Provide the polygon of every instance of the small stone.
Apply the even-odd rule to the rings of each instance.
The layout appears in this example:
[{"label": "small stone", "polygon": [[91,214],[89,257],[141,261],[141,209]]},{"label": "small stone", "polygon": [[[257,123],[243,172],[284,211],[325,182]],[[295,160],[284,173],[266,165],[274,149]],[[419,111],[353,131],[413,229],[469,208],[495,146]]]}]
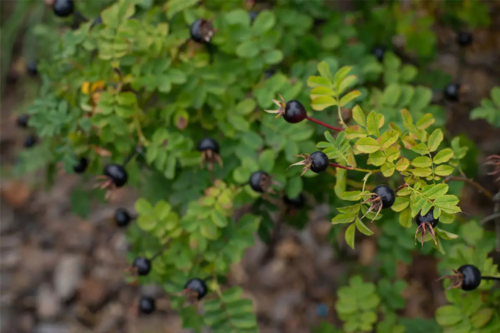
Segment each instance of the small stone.
[{"label": "small stone", "polygon": [[38,317],[43,320],[49,320],[55,318],[59,313],[61,309],[60,305],[59,300],[52,287],[49,284],[45,283],[39,286],[37,291],[36,302],[36,308]]},{"label": "small stone", "polygon": [[82,257],[77,255],[67,254],[61,258],[55,269],[54,276],[54,283],[56,295],[62,300],[67,300],[74,296],[76,292],[83,274],[83,265],[84,263]]},{"label": "small stone", "polygon": [[26,183],[19,181],[10,181],[3,184],[0,189],[0,193],[2,197],[11,207],[16,208],[21,208],[26,204],[32,193],[31,189]]}]

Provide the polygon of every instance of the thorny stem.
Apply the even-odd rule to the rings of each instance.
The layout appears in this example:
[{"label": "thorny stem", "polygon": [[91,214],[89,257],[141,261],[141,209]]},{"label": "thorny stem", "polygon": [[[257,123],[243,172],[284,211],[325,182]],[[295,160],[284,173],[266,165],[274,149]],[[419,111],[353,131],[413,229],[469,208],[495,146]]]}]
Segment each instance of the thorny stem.
[{"label": "thorny stem", "polygon": [[478,183],[471,179],[466,178],[464,177],[450,176],[445,179],[445,182],[449,180],[452,180],[465,182],[471,185],[477,189],[478,191],[482,193],[490,199],[494,200],[493,199],[493,197],[491,193],[491,192],[486,189]]},{"label": "thorny stem", "polygon": [[369,169],[356,168],[347,166],[343,166],[336,163],[331,162],[328,164],[332,167],[340,168],[348,170],[352,170],[357,171],[371,173],[371,174],[380,172],[380,169],[371,170]]},{"label": "thorny stem", "polygon": [[[308,116],[305,118],[310,121],[314,122],[320,125],[335,131],[339,131],[337,132],[343,131],[343,129],[329,125],[323,122]],[[345,124],[344,125],[345,127]]]}]

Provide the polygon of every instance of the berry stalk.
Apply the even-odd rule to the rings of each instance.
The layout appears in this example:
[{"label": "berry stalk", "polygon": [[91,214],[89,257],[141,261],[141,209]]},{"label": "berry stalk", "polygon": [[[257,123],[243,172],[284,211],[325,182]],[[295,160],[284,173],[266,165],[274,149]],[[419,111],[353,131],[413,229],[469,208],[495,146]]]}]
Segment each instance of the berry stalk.
[{"label": "berry stalk", "polygon": [[329,125],[323,122],[308,116],[305,118],[310,121],[314,122],[320,125],[335,131],[339,131],[337,132],[343,131],[343,129]]},{"label": "berry stalk", "polygon": [[496,277],[482,276],[481,279],[484,280],[493,280],[500,281],[500,277]]}]

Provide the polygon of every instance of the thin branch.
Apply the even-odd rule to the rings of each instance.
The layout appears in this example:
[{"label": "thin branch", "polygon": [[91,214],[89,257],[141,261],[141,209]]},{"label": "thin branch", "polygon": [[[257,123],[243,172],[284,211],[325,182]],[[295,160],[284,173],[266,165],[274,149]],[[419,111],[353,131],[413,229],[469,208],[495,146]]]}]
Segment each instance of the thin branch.
[{"label": "thin branch", "polygon": [[482,276],[481,279],[484,280],[495,280],[500,281],[500,277],[496,277]]},{"label": "thin branch", "polygon": [[408,187],[409,185],[405,183],[406,184],[401,185],[397,188],[395,192],[397,192],[403,189],[404,188]]},{"label": "thin branch", "polygon": [[495,213],[497,214],[493,214],[481,220],[480,223],[482,225],[488,222],[497,218],[500,218],[500,213]]},{"label": "thin branch", "polygon": [[331,162],[328,164],[332,167],[340,168],[348,170],[351,170],[363,172],[374,173],[380,172],[380,169],[371,170],[369,169],[356,168],[347,166],[343,166],[339,164]]},{"label": "thin branch", "polygon": [[310,121],[314,122],[320,125],[335,131],[339,131],[337,132],[343,131],[343,129],[329,125],[323,122],[308,116],[305,118]]},{"label": "thin branch", "polygon": [[476,182],[472,179],[470,179],[463,177],[450,176],[446,178],[446,180],[450,180],[461,181],[469,184],[476,188],[478,191],[482,193],[490,199],[493,199],[492,193],[483,187],[483,186]]}]

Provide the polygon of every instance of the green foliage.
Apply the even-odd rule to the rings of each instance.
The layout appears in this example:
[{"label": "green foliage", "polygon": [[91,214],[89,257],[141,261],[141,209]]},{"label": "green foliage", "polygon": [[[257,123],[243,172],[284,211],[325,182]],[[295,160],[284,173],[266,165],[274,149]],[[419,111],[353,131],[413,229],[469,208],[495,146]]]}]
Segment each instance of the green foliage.
[{"label": "green foliage", "polygon": [[486,99],[486,98],[481,101],[481,106],[475,108],[471,111],[470,118],[473,119],[484,119],[494,126],[496,127],[500,127],[500,87],[496,87],[491,90],[491,99]]},{"label": "green foliage", "polygon": [[[259,332],[254,307],[239,287],[226,288],[224,281],[231,265],[240,262],[246,250],[254,244],[256,234],[268,242],[277,218],[299,229],[309,221],[307,208],[294,215],[282,203],[284,194],[293,199],[302,194],[335,208],[332,223],[346,225],[344,240],[353,249],[361,237],[377,235],[376,264],[368,283],[358,274],[339,288],[335,309],[345,332],[440,332],[435,320],[399,318],[397,312],[405,307],[405,300],[401,295],[407,283],[396,278],[396,265],[411,264],[415,255],[434,255],[441,258],[440,269],[454,269],[465,263],[478,265],[484,274],[497,275],[498,268],[487,255],[493,250],[494,238],[475,222],[461,223],[456,215],[461,212],[457,189],[449,181],[451,176],[463,176],[465,159],[475,159],[473,143],[448,136],[444,128],[446,118],[443,107],[431,104],[433,92],[422,76],[430,73],[388,50],[380,63],[368,50],[382,41],[401,39],[406,56],[427,60],[435,53],[436,38],[431,29],[435,7],[476,26],[485,18],[485,6],[476,0],[453,3],[412,2],[408,8],[395,1],[366,8],[368,2],[356,2],[361,11],[346,14],[333,11],[321,0],[283,0],[256,6],[257,16],[252,20],[242,1],[206,0],[178,0],[160,1],[122,0],[77,3],[83,15],[101,15],[103,23],[95,25],[91,20],[59,37],[48,25],[38,24],[33,32],[47,47],[49,55],[39,63],[42,80],[39,95],[28,110],[31,117],[29,125],[42,140],[40,145],[22,153],[16,170],[20,173],[32,172],[45,167],[49,181],[55,177],[59,162],[69,173],[80,156],[89,159],[88,175],[99,175],[107,163],[125,161],[129,184],[139,189],[140,197],[134,205],[139,217],[126,233],[131,246],[130,259],[138,255],[154,258],[152,272],[138,282],[161,284],[186,327],[199,331],[208,326],[215,332]],[[448,331],[494,332],[500,326],[494,295],[479,303],[479,299],[494,284],[486,281],[466,298],[454,290],[446,295],[451,304],[436,312],[436,321]],[[329,124],[326,133],[310,120],[292,124],[260,111],[271,108],[278,95],[301,102],[315,120]],[[297,169],[288,168],[300,153],[310,154],[318,147],[336,167],[319,176],[308,170],[301,178]],[[431,212],[439,221],[436,246],[415,247],[415,216]],[[493,88],[491,96],[470,114],[472,119],[483,118],[500,127],[500,88]],[[182,293],[187,280],[194,277],[207,279],[210,294],[201,301],[201,315]],[[210,44],[202,45],[190,40],[189,26],[198,19],[210,20],[216,30]],[[392,208],[378,211],[371,189],[384,182],[398,192]],[[274,177],[270,194],[255,193],[247,183],[254,171],[262,171]],[[209,163],[196,146],[206,136],[218,141],[222,163]],[[72,192],[75,213],[86,215],[91,204],[82,190]],[[315,332],[340,332],[335,326],[323,323]],[[341,226],[335,226],[332,234],[337,235]],[[93,197],[103,196],[102,191],[95,191]],[[209,170],[199,168],[203,161]]]}]

